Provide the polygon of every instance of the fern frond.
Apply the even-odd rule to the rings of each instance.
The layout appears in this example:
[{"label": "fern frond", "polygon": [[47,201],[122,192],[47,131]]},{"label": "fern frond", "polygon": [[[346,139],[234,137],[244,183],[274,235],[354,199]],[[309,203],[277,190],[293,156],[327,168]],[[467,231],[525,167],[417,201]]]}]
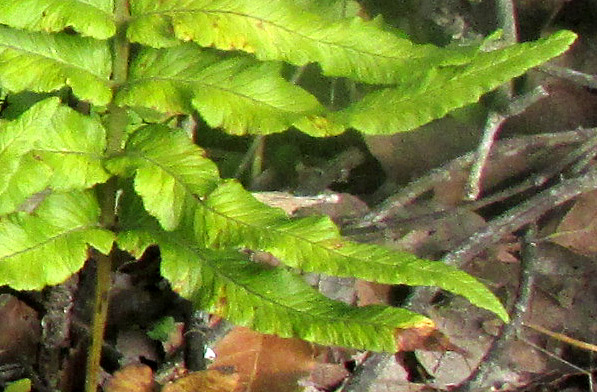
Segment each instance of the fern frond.
[{"label": "fern frond", "polygon": [[204,47],[213,47],[224,50],[239,50],[254,54],[258,59],[284,61],[299,66],[312,62],[319,63],[325,75],[347,77],[367,83],[394,83],[410,78],[413,73],[424,73],[434,66],[466,63],[475,50],[464,48],[452,51],[442,50],[431,45],[416,45],[409,41],[383,30],[376,21],[365,21],[359,18],[350,18],[333,21],[300,8],[290,0],[184,0],[161,2],[150,0],[137,0],[131,4],[131,21],[126,34],[131,41],[154,47],[168,47],[180,45],[180,41],[193,41]]},{"label": "fern frond", "polygon": [[[37,119],[42,123],[43,132],[37,132],[40,137],[35,144],[32,151],[37,159],[49,166],[53,172],[49,179],[49,186],[54,190],[63,191],[75,189],[85,189],[104,182],[109,178],[109,174],[104,170],[102,161],[106,143],[106,133],[98,117],[91,117],[83,115],[63,105],[59,105],[51,116]],[[55,98],[46,101],[59,101]]]},{"label": "fern frond", "polygon": [[189,113],[195,108],[211,127],[222,127],[232,134],[244,134],[248,132],[256,134],[266,134],[285,130],[303,116],[318,113],[324,110],[315,97],[299,87],[288,82],[280,76],[280,64],[270,63],[260,63],[247,56],[239,56],[224,58],[210,51],[203,50],[192,43],[171,48],[159,50],[153,49],[144,49],[131,66],[129,83],[116,97],[117,103],[137,107],[150,108],[170,114]]},{"label": "fern frond", "polygon": [[17,92],[28,90],[39,92],[51,92],[66,86],[71,87],[74,94],[79,98],[98,105],[106,105],[111,99],[111,92],[109,79],[111,71],[111,56],[108,42],[61,33],[53,34],[37,33],[19,30],[0,25],[0,86],[10,92]]},{"label": "fern frond", "polygon": [[204,152],[190,141],[184,133],[159,125],[150,125],[135,132],[127,142],[123,156],[115,157],[106,162],[106,167],[116,174],[124,175],[135,173],[135,190],[143,199],[145,207],[151,214],[157,217],[163,227],[167,230],[173,230],[177,227],[186,204],[190,202],[188,197],[199,197],[208,193],[214,189],[219,179],[219,175],[216,165],[211,161],[203,156]]},{"label": "fern frond", "polygon": [[[99,228],[99,208],[92,191],[74,191],[69,193],[57,193],[49,195],[33,213],[18,212],[3,216],[0,222],[0,285],[9,285],[16,290],[38,290],[46,286],[60,283],[79,270],[87,258],[88,244],[105,253],[110,251],[113,240],[113,233]],[[51,263],[51,268],[46,264]]]},{"label": "fern frond", "polygon": [[48,185],[49,179],[53,174],[51,169],[45,164],[37,159],[33,153],[29,152],[14,161],[16,167],[9,172],[2,173],[1,177],[8,177],[3,184],[3,189],[0,193],[0,215],[6,214],[20,210],[28,210],[27,200],[46,189]]},{"label": "fern frond", "polygon": [[414,286],[435,286],[465,297],[476,306],[491,310],[507,321],[508,314],[499,301],[486,287],[471,276],[462,271],[439,262],[420,259],[409,253],[392,250],[376,245],[354,243],[342,239],[337,228],[329,218],[316,216],[299,219],[289,219],[283,211],[269,207],[259,202],[237,182],[229,181],[223,183],[211,194],[197,204],[193,225],[197,241],[204,247],[215,248],[245,247],[268,251],[288,265],[302,270],[339,276],[356,277],[364,280],[390,284],[404,284]]},{"label": "fern frond", "polygon": [[[0,167],[3,167],[0,171],[0,213],[10,212],[15,208],[30,195],[44,189],[47,183],[47,179],[41,182],[41,188],[34,182],[30,183],[26,181],[27,187],[23,186],[21,192],[11,191],[16,194],[9,195],[10,186],[17,172],[24,166],[22,161],[26,154],[30,152],[34,144],[41,135],[42,127],[35,129],[36,119],[50,115],[55,108],[48,105],[36,105],[30,109],[17,120],[12,122],[4,121],[0,123]],[[49,169],[42,163],[39,164],[47,170],[45,174],[49,173]],[[29,191],[26,190],[32,186],[34,187]],[[32,169],[32,174],[36,171]],[[20,196],[19,197],[19,193],[24,193]]]},{"label": "fern frond", "polygon": [[311,0],[294,0],[294,5],[306,12],[318,15],[329,19],[333,21],[344,19],[348,17],[356,17],[362,10],[362,6],[357,1],[351,0],[319,0],[315,1]]},{"label": "fern frond", "polygon": [[524,43],[490,52],[481,52],[467,65],[460,67],[439,67],[419,84],[389,88],[368,94],[360,101],[345,110],[332,114],[331,120],[353,127],[366,134],[391,134],[413,129],[428,122],[442,117],[450,111],[477,101],[483,94],[496,88],[500,85],[536,66],[566,51],[576,38],[575,34],[569,31],[561,31],[549,37],[533,42]]},{"label": "fern frond", "polygon": [[[115,167],[115,172],[135,174],[135,191],[141,195],[146,209],[159,220],[161,225],[170,230],[177,228],[176,234],[192,239],[193,243],[200,248],[213,249],[247,248],[268,251],[290,266],[307,271],[321,272],[332,275],[357,277],[366,280],[392,284],[436,286],[468,298],[473,304],[490,310],[507,320],[508,315],[496,297],[483,285],[466,273],[441,263],[419,259],[409,253],[391,251],[380,246],[352,243],[342,239],[337,228],[328,217],[311,217],[300,219],[291,219],[280,209],[270,207],[259,202],[236,181],[223,181],[209,194],[204,187],[194,192],[195,178],[189,175],[184,166],[166,164],[169,154],[179,154],[179,147],[173,147],[171,134],[160,132],[158,152],[148,157],[158,145],[151,145],[151,149],[141,150],[135,147],[127,148],[126,154],[114,163],[108,161],[108,167]],[[155,127],[145,128],[147,140],[151,140]],[[140,182],[141,169],[147,170],[147,178]],[[194,154],[201,159],[199,152],[188,150],[188,155]],[[169,171],[166,177],[161,172],[166,165]],[[176,143],[192,144],[187,138]],[[170,216],[173,205],[176,212],[174,217]],[[130,138],[134,142],[136,134]]]},{"label": "fern frond", "polygon": [[112,15],[114,4],[113,0],[1,0],[0,5],[0,23],[11,27],[36,31],[53,32],[58,32],[70,27],[83,35],[99,39],[106,39],[111,37],[115,34],[116,30]]},{"label": "fern frond", "polygon": [[197,248],[192,237],[178,232],[164,232],[153,218],[146,214],[138,198],[125,192],[122,200],[123,216],[128,218],[124,220],[117,240],[120,247],[138,256],[150,245],[159,244],[161,257],[161,273],[171,284],[173,289],[182,296],[192,301],[196,307],[225,318],[237,324],[250,327],[264,333],[273,333],[285,337],[297,337],[323,344],[338,345],[380,351],[396,351],[395,334],[398,330],[432,325],[431,321],[422,316],[403,309],[380,306],[373,306],[358,308],[328,299],[311,288],[299,277],[284,269],[273,269],[248,261],[246,257],[232,250],[213,250]]},{"label": "fern frond", "polygon": [[36,104],[16,120],[0,124],[0,165],[3,169],[0,173],[0,215],[14,211],[29,197],[47,187],[61,191],[87,188],[107,180],[108,176],[102,166],[101,158],[105,145],[105,132],[99,120],[84,116],[67,107],[60,105],[59,98],[50,98]]},{"label": "fern frond", "polygon": [[174,289],[193,301],[197,307],[225,318],[237,324],[249,327],[263,333],[274,333],[282,337],[296,337],[321,344],[343,346],[369,350],[396,352],[395,336],[398,330],[433,325],[427,318],[404,309],[379,306],[356,307],[328,299],[307,285],[303,279],[282,268],[268,268],[249,261],[239,253],[228,251],[198,250],[192,251],[175,246],[167,246],[163,244],[160,248],[163,259],[161,269],[162,275],[172,283]]}]

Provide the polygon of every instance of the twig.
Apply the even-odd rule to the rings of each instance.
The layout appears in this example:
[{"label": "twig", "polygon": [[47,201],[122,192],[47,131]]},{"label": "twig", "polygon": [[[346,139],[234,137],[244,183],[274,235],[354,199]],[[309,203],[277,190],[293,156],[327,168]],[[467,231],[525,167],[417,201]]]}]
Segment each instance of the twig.
[{"label": "twig", "polygon": [[540,193],[508,211],[499,217],[491,221],[488,226],[474,235],[464,244],[444,257],[443,261],[448,264],[461,266],[471,260],[485,249],[498,242],[506,235],[534,222],[548,211],[583,193],[597,189],[597,169],[593,168],[583,175],[566,180]]},{"label": "twig", "polygon": [[568,344],[588,351],[597,352],[597,345],[592,344],[575,339],[563,334],[551,331],[538,325],[531,323],[523,323],[524,326]]},{"label": "twig", "polygon": [[[488,114],[486,123],[483,129],[482,137],[471,171],[467,188],[466,197],[470,200],[476,200],[479,196],[481,192],[481,185],[483,170],[487,163],[491,148],[502,125],[508,117],[507,111],[491,109]],[[514,6],[511,0],[496,0],[498,25],[502,28],[503,34],[500,47],[512,45],[517,42],[517,35],[516,22],[514,12]],[[513,93],[512,83],[508,82],[500,87],[496,93],[497,101],[511,101]]]},{"label": "twig", "polygon": [[394,357],[388,354],[372,353],[367,357],[363,363],[358,366],[354,374],[347,382],[341,390],[343,392],[364,392],[372,390],[372,386],[379,380],[381,374],[384,370],[385,367],[389,362],[394,360]]},{"label": "twig", "polygon": [[469,392],[487,390],[489,386],[488,381],[500,366],[500,360],[509,342],[515,337],[523,322],[523,317],[527,310],[531,296],[534,279],[535,265],[538,261],[537,252],[537,245],[534,241],[535,229],[528,229],[528,231],[524,238],[522,250],[521,261],[520,282],[517,295],[513,307],[511,314],[511,322],[504,325],[488,351],[478,367],[469,378],[459,385],[453,392]]},{"label": "twig", "polygon": [[589,88],[593,89],[597,89],[597,76],[588,74],[571,69],[547,64],[539,67],[538,69],[543,72],[553,76],[568,80],[580,86]]},{"label": "twig", "polygon": [[519,336],[518,339],[523,342],[537,350],[554,359],[559,362],[563,363],[572,368],[584,374],[588,377],[589,383],[589,391],[594,392],[594,382],[592,373],[566,360],[543,348],[538,346],[535,344],[524,338]]},{"label": "twig", "polygon": [[71,334],[71,324],[75,293],[78,287],[79,281],[79,275],[73,275],[63,283],[56,286],[46,288],[44,295],[44,301],[46,312],[41,321],[42,331],[42,338],[39,353],[40,362],[39,370],[49,387],[57,389],[59,385],[59,381],[62,349],[69,346],[68,345]]},{"label": "twig", "polygon": [[[457,249],[449,253],[441,260],[445,263],[461,268],[488,247],[497,243],[505,236],[529,224],[535,223],[543,214],[557,206],[583,193],[597,189],[597,169],[593,168],[582,176],[566,180],[540,193],[508,211],[499,217],[493,220],[483,229],[476,233]],[[418,287],[410,297],[408,307],[412,310],[420,313],[425,312],[426,306],[440,289],[431,287]]]},{"label": "twig", "polygon": [[186,343],[185,348],[185,362],[188,370],[193,371],[198,371],[205,370],[208,364],[205,355],[206,345],[207,347],[206,338],[207,333],[206,330],[208,325],[209,315],[201,311],[190,312],[186,325],[186,329],[184,334],[184,338]]},{"label": "twig", "polygon": [[503,123],[508,117],[496,111],[491,111],[488,115],[482,138],[477,150],[476,157],[471,169],[467,185],[466,198],[470,200],[477,200],[481,192],[481,185],[484,168],[486,167],[490,152],[496,136]]},{"label": "twig", "polygon": [[[546,184],[552,178],[563,173],[570,166],[569,173],[577,175],[584,170],[597,152],[597,136],[591,139],[562,159],[558,159],[555,164],[513,186],[500,191],[478,200],[464,203],[453,208],[447,209],[441,206],[437,209],[433,209],[425,213],[398,219],[394,218],[387,219],[385,223],[394,227],[422,220],[434,221],[443,218],[448,215],[457,214],[461,211],[474,211],[492,204],[506,200],[511,197],[534,188],[540,187]],[[343,233],[348,232],[344,229]]]},{"label": "twig", "polygon": [[499,25],[503,31],[503,38],[505,42],[509,44],[515,44],[518,40],[514,5],[512,0],[497,0],[497,19]]},{"label": "twig", "polygon": [[510,102],[505,112],[491,111],[488,116],[486,124],[483,131],[483,136],[478,148],[474,162],[472,166],[466,193],[469,200],[477,200],[481,192],[481,185],[484,168],[486,168],[491,149],[494,143],[496,136],[504,122],[510,117],[521,113],[534,103],[548,95],[547,91],[542,86],[538,86],[534,90],[515,99]]},{"label": "twig", "polygon": [[[451,161],[439,168],[431,170],[427,175],[414,181],[386,200],[364,217],[353,223],[347,230],[373,228],[382,228],[387,226],[388,221],[407,205],[413,202],[425,193],[433,189],[438,183],[450,180],[454,172],[465,170],[471,165],[474,159],[474,152],[470,152]],[[542,134],[514,138],[498,141],[491,156],[515,155],[538,148],[548,148],[585,142],[597,134],[597,128],[584,128],[566,132]]]}]

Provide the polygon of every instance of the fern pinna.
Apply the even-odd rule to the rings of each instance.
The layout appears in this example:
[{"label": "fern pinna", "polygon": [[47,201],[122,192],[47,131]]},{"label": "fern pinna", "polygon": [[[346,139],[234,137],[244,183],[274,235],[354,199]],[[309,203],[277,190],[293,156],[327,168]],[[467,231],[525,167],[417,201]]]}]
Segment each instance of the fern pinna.
[{"label": "fern pinna", "polygon": [[[466,47],[441,48],[431,45],[419,45],[385,27],[381,20],[365,20],[357,16],[358,5],[354,1],[278,0],[3,0],[0,4],[0,87],[8,105],[0,125],[0,284],[19,290],[35,290],[62,282],[83,267],[89,246],[106,256],[97,262],[110,263],[113,245],[138,257],[150,246],[158,245],[162,256],[161,273],[178,293],[207,311],[262,332],[296,337],[321,343],[384,351],[395,351],[395,331],[432,323],[427,318],[403,309],[382,306],[352,307],[323,297],[287,268],[271,269],[250,261],[240,249],[266,250],[294,269],[393,284],[436,286],[469,299],[475,305],[493,311],[505,322],[509,316],[497,298],[480,281],[449,266],[378,246],[346,241],[328,217],[289,218],[282,211],[260,203],[236,181],[221,178],[214,163],[170,119],[196,112],[211,126],[233,135],[267,135],[293,128],[318,137],[338,134],[351,127],[365,134],[388,134],[407,131],[475,101],[486,92],[565,51],[576,37],[566,30],[540,40],[485,52],[483,43]],[[369,86],[367,95],[343,108],[331,110],[308,91],[282,77],[282,67],[298,67],[316,62],[325,76],[346,78]],[[338,12],[340,2],[349,12]]]}]

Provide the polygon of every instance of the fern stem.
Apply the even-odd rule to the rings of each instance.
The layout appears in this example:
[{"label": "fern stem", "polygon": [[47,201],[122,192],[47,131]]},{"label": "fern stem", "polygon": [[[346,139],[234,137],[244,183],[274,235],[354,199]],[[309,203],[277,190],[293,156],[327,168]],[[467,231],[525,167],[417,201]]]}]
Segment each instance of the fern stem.
[{"label": "fern stem", "polygon": [[[115,253],[113,249],[108,256],[96,252],[96,281],[93,317],[91,331],[91,344],[89,348],[87,361],[85,389],[86,392],[96,392],[100,373],[100,362],[106,321],[108,313],[108,299],[111,282],[111,272]],[[128,0],[115,0],[114,16],[117,26],[117,32],[113,44],[113,66],[112,70],[113,90],[117,90],[127,81],[129,54],[129,44],[126,37],[126,25],[129,17]],[[108,113],[105,124],[107,133],[107,155],[119,152],[122,148],[122,143],[128,121],[126,109],[117,107],[113,102],[108,105]],[[115,229],[116,223],[116,197],[118,188],[117,179],[113,178],[98,189],[101,207],[101,222],[104,228]]]},{"label": "fern stem", "polygon": [[254,154],[254,158],[251,167],[251,174],[250,183],[252,184],[258,177],[263,171],[264,158],[265,150],[265,145],[266,137],[262,135],[257,136],[255,141],[256,147]]},{"label": "fern stem", "polygon": [[262,140],[263,136],[257,135],[253,140],[237,169],[233,178],[240,179],[241,177],[249,167],[254,168],[253,162],[258,151],[260,147],[263,142]]},{"label": "fern stem", "polygon": [[95,298],[92,324],[91,327],[91,345],[88,352],[86,372],[85,387],[85,392],[95,392],[99,381],[101,352],[103,341],[104,329],[107,316],[108,306],[108,295],[111,284],[111,265],[112,253],[107,256],[97,252],[96,263],[96,285],[94,294]]},{"label": "fern stem", "polygon": [[[129,56],[130,47],[126,37],[126,25],[129,17],[128,4],[128,0],[118,0],[115,5],[115,20],[118,26],[113,45],[113,60],[112,77],[114,94],[127,81]],[[118,152],[122,147],[122,141],[127,122],[127,113],[125,109],[117,106],[113,102],[108,105],[109,112],[107,126],[108,138],[108,154]]]}]

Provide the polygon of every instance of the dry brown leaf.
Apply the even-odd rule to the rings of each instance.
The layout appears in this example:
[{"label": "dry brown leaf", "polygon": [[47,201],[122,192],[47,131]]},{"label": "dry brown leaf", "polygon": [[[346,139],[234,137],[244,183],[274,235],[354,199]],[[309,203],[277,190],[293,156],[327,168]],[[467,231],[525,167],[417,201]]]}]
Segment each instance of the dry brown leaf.
[{"label": "dry brown leaf", "polygon": [[319,391],[328,391],[335,390],[346,378],[350,376],[350,372],[342,364],[330,363],[318,363],[312,371],[308,379],[300,382],[303,386],[312,387]]},{"label": "dry brown leaf", "polygon": [[425,321],[414,327],[406,329],[398,329],[395,334],[396,342],[396,352],[420,350],[444,352],[447,351],[453,351],[465,355],[466,351],[453,344],[443,333],[438,330],[432,321]]},{"label": "dry brown leaf", "polygon": [[220,341],[215,346],[216,359],[209,368],[233,368],[238,372],[242,387],[241,391],[262,392],[289,392],[299,390],[298,380],[308,375],[316,363],[316,349],[312,344],[298,339],[285,339],[272,335],[261,334],[247,328],[237,327],[230,332]]},{"label": "dry brown leaf", "polygon": [[221,369],[211,369],[202,371],[194,372],[173,382],[169,383],[162,388],[161,392],[230,392],[237,391],[239,386],[239,377],[238,373]]},{"label": "dry brown leaf", "polygon": [[582,195],[577,199],[573,207],[566,215],[558,227],[557,232],[554,236],[552,241],[560,245],[582,254],[591,255],[597,253],[597,191],[592,191]]},{"label": "dry brown leaf", "polygon": [[149,366],[142,364],[131,364],[114,373],[113,377],[109,380],[104,388],[103,388],[105,392],[153,392],[153,371]]},{"label": "dry brown leaf", "polygon": [[139,363],[142,358],[156,362],[158,361],[159,356],[155,342],[147,335],[146,331],[142,330],[138,328],[121,329],[118,333],[116,341],[116,347],[118,351],[122,356],[119,363],[122,365]]},{"label": "dry brown leaf", "polygon": [[383,284],[359,280],[357,280],[355,284],[357,295],[357,306],[363,306],[375,304],[390,304],[392,285]]},{"label": "dry brown leaf", "polygon": [[[395,334],[396,342],[396,352],[420,350],[445,352],[443,351],[454,351],[463,354],[466,352],[455,345],[441,332],[437,328],[434,322],[430,320],[426,320],[410,328],[404,329],[397,329]],[[357,281],[356,286],[358,294],[358,306],[364,306],[374,304],[389,304],[392,286],[362,281]]]},{"label": "dry brown leaf", "polygon": [[34,360],[37,348],[37,344],[40,339],[40,322],[36,311],[14,296],[7,294],[2,294],[0,297],[0,364],[15,361],[21,362],[24,361],[29,362]]}]

